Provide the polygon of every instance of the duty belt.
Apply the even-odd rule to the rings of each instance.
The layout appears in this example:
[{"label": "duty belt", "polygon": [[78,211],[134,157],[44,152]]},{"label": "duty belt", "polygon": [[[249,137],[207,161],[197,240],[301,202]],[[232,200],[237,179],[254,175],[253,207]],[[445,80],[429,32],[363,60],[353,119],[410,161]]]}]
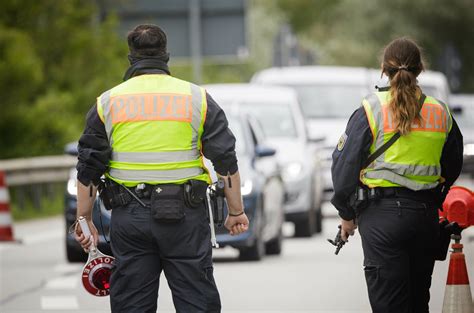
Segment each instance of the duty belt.
[{"label": "duty belt", "polygon": [[433,197],[435,196],[435,189],[415,191],[402,187],[377,187],[373,188],[368,189],[367,194],[369,200],[385,198],[396,198],[396,197],[413,199],[417,200],[434,201]]},{"label": "duty belt", "polygon": [[134,187],[129,188],[129,190],[133,192],[135,195],[141,199],[150,199],[153,189],[161,188],[159,189],[164,190],[165,190],[171,186],[174,188],[179,187],[182,191],[184,194],[184,184],[164,184],[152,185],[141,183]]},{"label": "duty belt", "polygon": [[124,206],[134,200],[145,206],[146,206],[140,199],[150,200],[152,195],[155,190],[159,195],[161,193],[165,195],[172,191],[172,193],[185,200],[188,205],[193,207],[202,203],[205,197],[206,190],[208,185],[204,181],[191,180],[183,184],[162,184],[152,185],[141,183],[134,187],[126,187],[111,180],[105,180],[101,186],[99,193],[104,203],[105,207],[109,210],[119,206]]}]

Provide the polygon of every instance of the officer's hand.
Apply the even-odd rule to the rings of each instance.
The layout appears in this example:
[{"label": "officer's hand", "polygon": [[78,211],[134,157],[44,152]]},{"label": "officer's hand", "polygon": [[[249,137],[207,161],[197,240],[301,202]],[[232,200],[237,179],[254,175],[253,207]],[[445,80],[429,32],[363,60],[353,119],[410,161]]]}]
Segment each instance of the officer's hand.
[{"label": "officer's hand", "polygon": [[348,221],[341,219],[341,239],[344,241],[348,241],[348,237],[351,236],[353,236],[355,232],[355,229],[357,229],[357,226],[354,220]]},{"label": "officer's hand", "polygon": [[[86,253],[90,252],[89,251],[89,248],[91,244],[92,243],[91,238],[85,238],[85,236],[82,232],[82,230],[79,224],[80,223],[76,223],[75,230],[75,237],[76,241],[80,244]],[[98,243],[99,235],[97,230],[93,222],[88,220],[87,222],[92,236],[95,247],[97,247]]]},{"label": "officer's hand", "polygon": [[227,216],[224,226],[229,230],[229,232],[232,236],[241,234],[248,230],[249,225],[249,221],[248,218],[245,213],[239,216]]}]

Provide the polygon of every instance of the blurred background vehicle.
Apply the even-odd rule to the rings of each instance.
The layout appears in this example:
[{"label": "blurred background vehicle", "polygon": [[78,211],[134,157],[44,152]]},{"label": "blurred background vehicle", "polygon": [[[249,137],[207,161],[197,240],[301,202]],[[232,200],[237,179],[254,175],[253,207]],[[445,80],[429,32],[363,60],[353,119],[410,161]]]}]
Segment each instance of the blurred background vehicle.
[{"label": "blurred background vehicle", "polygon": [[[69,177],[65,194],[65,198],[64,215],[66,223],[65,235],[66,253],[67,260],[70,262],[86,262],[88,256],[74,238],[74,234],[69,232],[70,229],[76,220],[77,204],[77,172],[75,168],[71,168]],[[96,201],[92,213],[94,225],[95,225],[99,233],[99,240],[98,249],[105,254],[112,255],[110,244],[106,241],[110,239],[110,224],[111,212],[105,209],[103,205],[98,201]],[[70,155],[77,156],[77,142],[66,144],[65,153]]]},{"label": "blurred background vehicle", "polygon": [[[263,134],[258,125],[250,117],[233,111],[231,114],[227,113],[230,128],[236,138],[236,149],[241,180],[241,189],[245,210],[251,224],[248,231],[237,236],[231,236],[225,227],[220,227],[216,229],[217,241],[221,247],[230,246],[239,250],[239,260],[260,260],[265,254],[276,255],[281,253],[283,240],[282,227],[284,220],[284,198],[285,192],[280,170],[275,154],[276,150],[265,145]],[[210,161],[206,159],[205,163],[214,182],[217,178]],[[225,217],[227,214],[227,208],[225,208]]]},{"label": "blurred background vehicle", "polygon": [[371,86],[371,73],[369,69],[358,67],[316,66],[300,66],[293,67],[269,68],[256,73],[252,78],[252,83],[282,85],[294,88],[297,94],[302,113],[307,123],[307,130],[309,138],[313,141],[317,142],[322,139],[319,145],[322,153],[324,185],[324,200],[330,200],[333,190],[331,174],[332,154],[338,140],[343,133],[349,117],[359,106],[363,97],[373,90]]},{"label": "blurred background vehicle", "polygon": [[462,172],[469,175],[474,179],[474,94],[450,94],[450,103],[451,111],[454,116],[463,135],[464,145],[464,163]]},{"label": "blurred background vehicle", "polygon": [[310,146],[306,132],[304,119],[297,101],[297,96],[292,89],[274,86],[262,86],[251,84],[220,84],[205,86],[210,94],[227,112],[242,111],[256,118],[261,125],[266,137],[265,143],[276,149],[279,163],[282,168],[282,175],[286,190],[285,213],[286,220],[292,222],[295,226],[295,237],[309,237],[315,232],[320,232],[322,228],[322,215],[321,210],[323,187],[322,171],[317,152]]},{"label": "blurred background vehicle", "polygon": [[[425,94],[431,96],[435,97],[437,99],[449,104],[450,102],[450,90],[448,82],[446,77],[443,73],[435,71],[427,70],[421,73],[418,77],[418,81],[420,86]],[[375,86],[381,87],[385,86],[389,86],[388,77],[385,75],[381,76],[381,69],[371,69],[370,69],[372,80],[370,87],[374,90]]]}]

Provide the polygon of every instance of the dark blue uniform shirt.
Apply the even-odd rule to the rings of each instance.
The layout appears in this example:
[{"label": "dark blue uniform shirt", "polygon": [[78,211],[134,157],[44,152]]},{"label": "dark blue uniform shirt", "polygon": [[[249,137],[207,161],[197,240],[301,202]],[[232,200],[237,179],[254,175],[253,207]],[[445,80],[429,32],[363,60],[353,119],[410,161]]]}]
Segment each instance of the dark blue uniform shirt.
[{"label": "dark blue uniform shirt", "polygon": [[[355,213],[349,204],[349,198],[355,191],[360,182],[360,173],[363,162],[369,157],[369,151],[373,138],[364,108],[362,106],[354,112],[350,118],[346,128],[344,137],[346,137],[343,147],[336,148],[332,155],[333,162],[331,170],[334,189],[335,192],[331,202],[339,212],[339,215],[346,220],[351,220],[355,218]],[[453,125],[443,149],[440,162],[442,171],[441,175],[445,180],[445,190],[449,190],[459,175],[461,171],[463,160],[463,137],[453,117]],[[443,201],[446,193],[439,198]]]}]

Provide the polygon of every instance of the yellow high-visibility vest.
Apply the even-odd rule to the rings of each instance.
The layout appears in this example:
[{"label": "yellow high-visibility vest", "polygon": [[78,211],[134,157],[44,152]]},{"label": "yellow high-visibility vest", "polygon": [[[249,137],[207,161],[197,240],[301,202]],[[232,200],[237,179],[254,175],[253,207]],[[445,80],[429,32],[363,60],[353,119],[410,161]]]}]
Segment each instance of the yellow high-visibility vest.
[{"label": "yellow high-visibility vest", "polygon": [[[365,169],[361,171],[361,181],[370,188],[379,187],[404,187],[414,190],[421,190],[432,189],[439,184],[441,177],[441,168],[440,161],[443,148],[452,126],[452,119],[448,106],[432,97],[427,96],[421,110],[422,119],[413,122],[411,132],[401,137],[380,156]],[[370,150],[371,155],[397,132],[389,107],[390,95],[388,91],[373,93],[364,99],[362,103],[366,113],[373,136],[373,140]]]},{"label": "yellow high-visibility vest", "polygon": [[106,176],[119,183],[129,186],[134,186],[140,183],[156,184],[167,183],[183,183],[191,179],[201,180],[210,183],[210,178],[207,170],[204,165],[201,150],[201,138],[207,110],[207,103],[205,90],[197,85],[163,74],[148,74],[134,77],[107,91],[97,98],[97,108],[99,116],[104,123],[109,142],[112,148],[111,158]]}]

